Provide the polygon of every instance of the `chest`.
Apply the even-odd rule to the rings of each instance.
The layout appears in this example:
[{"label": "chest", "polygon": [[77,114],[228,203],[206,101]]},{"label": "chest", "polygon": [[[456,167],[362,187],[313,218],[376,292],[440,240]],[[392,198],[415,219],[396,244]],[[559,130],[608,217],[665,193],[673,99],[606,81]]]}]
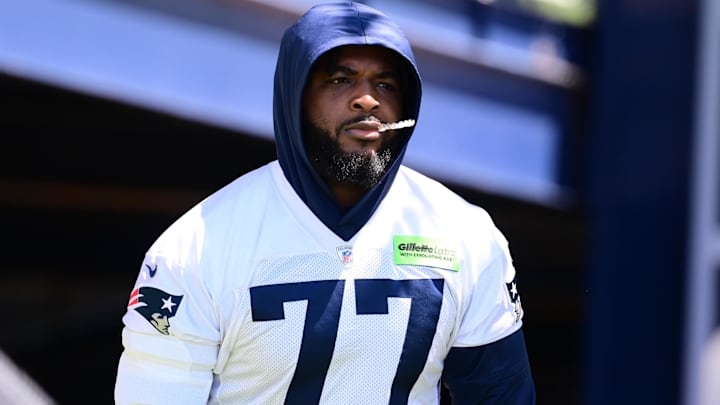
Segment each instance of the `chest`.
[{"label": "chest", "polygon": [[267,258],[254,267],[251,286],[237,290],[236,306],[225,342],[231,348],[225,372],[234,379],[253,386],[256,392],[275,392],[280,403],[289,398],[303,398],[310,402],[343,403],[350,392],[353,397],[370,396],[360,403],[386,403],[394,397],[406,403],[412,391],[432,390],[437,387],[444,359],[456,328],[458,309],[454,299],[452,273],[434,267],[395,264],[392,250],[374,249],[353,252],[348,246],[335,252],[321,252]]}]

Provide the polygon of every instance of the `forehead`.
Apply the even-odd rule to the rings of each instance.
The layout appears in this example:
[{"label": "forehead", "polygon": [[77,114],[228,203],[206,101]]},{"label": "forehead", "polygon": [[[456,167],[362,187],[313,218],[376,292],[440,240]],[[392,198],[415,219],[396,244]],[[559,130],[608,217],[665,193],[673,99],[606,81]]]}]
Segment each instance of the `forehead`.
[{"label": "forehead", "polygon": [[348,68],[371,66],[382,71],[397,72],[400,68],[400,56],[395,52],[389,49],[379,46],[349,45],[335,48],[327,52],[320,57],[317,62],[314,70],[323,69],[331,69],[336,66],[350,67]]}]

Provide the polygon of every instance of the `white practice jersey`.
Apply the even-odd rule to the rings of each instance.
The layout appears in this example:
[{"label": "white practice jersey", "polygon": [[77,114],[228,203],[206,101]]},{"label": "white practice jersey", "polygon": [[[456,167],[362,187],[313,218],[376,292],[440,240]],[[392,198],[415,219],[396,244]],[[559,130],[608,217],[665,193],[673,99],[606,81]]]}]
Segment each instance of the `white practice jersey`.
[{"label": "white practice jersey", "polygon": [[482,346],[512,334],[521,327],[522,310],[514,280],[515,276],[506,241],[484,210],[470,204],[435,181],[403,166],[370,221],[349,241],[343,241],[313,215],[286,180],[277,161],[241,177],[203,201],[175,222],[147,252],[124,319],[123,350],[115,392],[117,403],[180,404],[259,404],[306,403],[337,404],[439,404],[439,384],[445,357],[452,347]]}]

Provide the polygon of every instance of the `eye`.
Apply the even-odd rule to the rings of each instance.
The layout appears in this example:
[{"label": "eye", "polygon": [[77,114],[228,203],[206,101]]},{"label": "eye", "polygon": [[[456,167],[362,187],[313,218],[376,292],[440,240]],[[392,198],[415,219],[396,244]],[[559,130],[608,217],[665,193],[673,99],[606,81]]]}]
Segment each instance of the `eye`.
[{"label": "eye", "polygon": [[394,84],[389,82],[379,82],[377,85],[378,87],[383,88],[389,90],[395,90],[396,88]]},{"label": "eye", "polygon": [[336,78],[332,78],[328,81],[333,84],[349,83],[349,79],[345,77],[334,77]]}]

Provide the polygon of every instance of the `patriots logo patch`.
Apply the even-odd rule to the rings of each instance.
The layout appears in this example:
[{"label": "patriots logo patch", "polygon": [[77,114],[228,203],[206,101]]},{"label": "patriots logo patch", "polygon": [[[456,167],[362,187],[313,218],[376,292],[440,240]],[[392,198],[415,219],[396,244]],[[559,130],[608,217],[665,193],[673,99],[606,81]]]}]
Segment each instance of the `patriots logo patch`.
[{"label": "patriots logo patch", "polygon": [[515,314],[515,322],[519,322],[523,315],[523,310],[517,285],[517,276],[515,276],[511,282],[506,284],[506,285],[510,300],[513,306]]},{"label": "patriots logo patch", "polygon": [[154,328],[164,335],[169,335],[170,322],[169,319],[175,316],[183,297],[182,295],[173,295],[159,289],[152,287],[139,287],[132,291],[128,305],[128,309],[133,309],[143,316]]}]

